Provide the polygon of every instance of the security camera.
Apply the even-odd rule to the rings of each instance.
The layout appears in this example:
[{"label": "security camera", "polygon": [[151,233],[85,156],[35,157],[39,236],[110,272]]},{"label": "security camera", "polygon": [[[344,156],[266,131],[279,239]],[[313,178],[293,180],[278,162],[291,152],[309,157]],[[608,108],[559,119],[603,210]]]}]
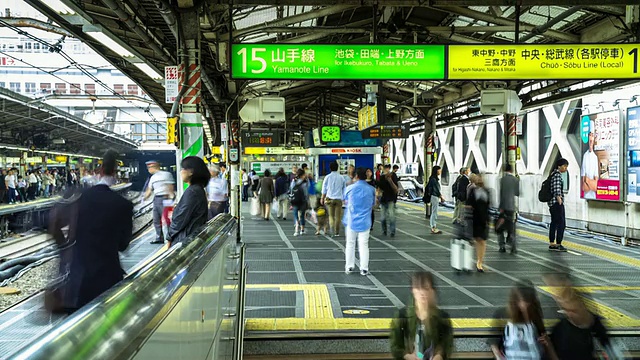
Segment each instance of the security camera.
[{"label": "security camera", "polygon": [[375,93],[367,93],[367,104],[370,106],[375,106],[377,102],[377,97]]}]

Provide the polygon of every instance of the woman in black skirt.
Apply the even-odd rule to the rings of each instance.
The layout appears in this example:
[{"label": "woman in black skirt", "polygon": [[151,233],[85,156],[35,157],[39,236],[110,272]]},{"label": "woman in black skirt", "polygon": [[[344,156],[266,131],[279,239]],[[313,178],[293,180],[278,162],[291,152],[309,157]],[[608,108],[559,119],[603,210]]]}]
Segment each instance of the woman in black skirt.
[{"label": "woman in black skirt", "polygon": [[483,266],[483,262],[486,250],[486,240],[488,239],[489,227],[489,218],[490,196],[489,190],[485,186],[482,175],[476,175],[474,178],[474,186],[471,187],[467,198],[466,205],[469,211],[472,215],[472,235],[476,244],[477,262],[476,266],[478,272],[484,272]]}]

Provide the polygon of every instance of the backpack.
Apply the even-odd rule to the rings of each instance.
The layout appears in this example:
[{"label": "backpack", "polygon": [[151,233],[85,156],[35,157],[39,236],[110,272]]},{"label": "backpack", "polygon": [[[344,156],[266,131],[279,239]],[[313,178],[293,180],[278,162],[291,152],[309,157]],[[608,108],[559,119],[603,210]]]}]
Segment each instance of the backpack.
[{"label": "backpack", "polygon": [[542,184],[538,194],[538,198],[540,202],[546,203],[552,200],[553,196],[551,188],[551,178],[553,174],[553,171]]},{"label": "backpack", "polygon": [[458,176],[454,183],[453,182],[452,189],[452,195],[453,197],[457,197],[458,191],[459,180],[461,179],[461,176]]},{"label": "backpack", "polygon": [[431,185],[431,181],[429,178],[429,181],[423,195],[423,201],[425,204],[430,203],[431,199],[432,190]]},{"label": "backpack", "polygon": [[301,184],[295,184],[291,189],[289,195],[289,200],[291,204],[298,205],[304,203],[305,199],[304,191],[302,188]]}]

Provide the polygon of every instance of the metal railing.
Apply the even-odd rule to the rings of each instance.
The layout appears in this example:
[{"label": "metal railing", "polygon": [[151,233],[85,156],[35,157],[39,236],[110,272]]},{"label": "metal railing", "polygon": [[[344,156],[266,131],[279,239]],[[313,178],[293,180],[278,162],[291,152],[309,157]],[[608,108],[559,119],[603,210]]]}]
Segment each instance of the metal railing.
[{"label": "metal railing", "polygon": [[[157,359],[169,356],[173,359],[233,359],[238,353],[234,349],[242,348],[237,343],[241,338],[244,296],[244,277],[246,270],[243,264],[244,248],[235,243],[236,219],[226,213],[208,222],[201,232],[184,243],[177,244],[87,305],[70,316],[57,326],[11,356],[10,359],[84,360],[101,359]],[[231,319],[224,319],[224,311],[233,315]]]}]

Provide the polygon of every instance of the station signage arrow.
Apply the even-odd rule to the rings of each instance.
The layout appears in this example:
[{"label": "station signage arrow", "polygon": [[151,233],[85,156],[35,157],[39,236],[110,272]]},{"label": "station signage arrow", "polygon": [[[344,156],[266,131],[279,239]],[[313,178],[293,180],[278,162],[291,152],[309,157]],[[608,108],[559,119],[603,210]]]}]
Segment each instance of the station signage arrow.
[{"label": "station signage arrow", "polygon": [[376,44],[356,45],[334,44],[233,44],[231,55],[231,78],[238,79],[319,80],[451,80],[469,81],[473,80],[598,79],[633,79],[640,78],[638,71],[639,44],[519,44],[417,45],[413,44],[381,45]]}]

